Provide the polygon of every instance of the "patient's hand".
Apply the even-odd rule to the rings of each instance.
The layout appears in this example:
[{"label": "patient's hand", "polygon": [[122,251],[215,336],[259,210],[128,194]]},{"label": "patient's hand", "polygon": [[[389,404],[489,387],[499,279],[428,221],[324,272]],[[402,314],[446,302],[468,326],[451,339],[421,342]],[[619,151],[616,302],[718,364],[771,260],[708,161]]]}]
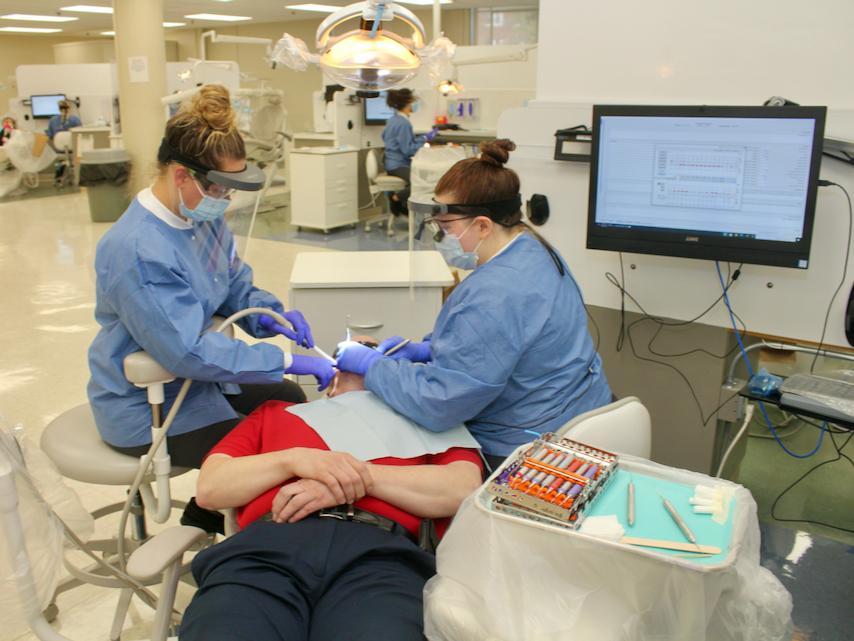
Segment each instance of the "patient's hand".
[{"label": "patient's hand", "polygon": [[273,501],[272,508],[273,521],[279,523],[294,523],[321,509],[335,506],[339,504],[332,492],[324,483],[311,479],[301,479],[283,486],[276,495]]},{"label": "patient's hand", "polygon": [[292,448],[286,451],[290,462],[290,475],[305,479],[314,479],[326,485],[336,500],[336,504],[352,503],[362,497],[369,491],[373,481],[367,465],[348,453],[328,451],[309,448]]}]

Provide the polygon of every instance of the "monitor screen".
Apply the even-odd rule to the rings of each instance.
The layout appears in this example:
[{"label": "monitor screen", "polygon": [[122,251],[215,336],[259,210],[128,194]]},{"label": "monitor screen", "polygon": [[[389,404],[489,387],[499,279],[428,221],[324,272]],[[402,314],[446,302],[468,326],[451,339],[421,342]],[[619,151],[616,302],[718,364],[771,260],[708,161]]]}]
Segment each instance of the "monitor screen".
[{"label": "monitor screen", "polygon": [[58,105],[59,101],[67,99],[65,94],[54,94],[52,95],[34,95],[30,97],[32,114],[34,118],[47,118],[55,115],[59,115],[59,110]]},{"label": "monitor screen", "polygon": [[612,106],[594,105],[587,248],[803,268],[808,265],[826,108],[822,107],[700,107]]},{"label": "monitor screen", "polygon": [[365,125],[385,125],[387,119],[394,115],[395,110],[387,105],[386,100],[387,92],[382,91],[378,97],[364,98]]}]

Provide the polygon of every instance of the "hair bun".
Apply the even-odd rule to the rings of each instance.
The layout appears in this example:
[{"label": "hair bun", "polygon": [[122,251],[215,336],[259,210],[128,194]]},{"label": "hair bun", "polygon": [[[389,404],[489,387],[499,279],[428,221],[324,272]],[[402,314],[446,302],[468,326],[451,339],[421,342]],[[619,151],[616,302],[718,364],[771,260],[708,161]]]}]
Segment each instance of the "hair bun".
[{"label": "hair bun", "polygon": [[191,113],[205,122],[214,131],[226,133],[231,132],[235,126],[235,116],[231,103],[230,94],[225,86],[217,84],[204,85],[193,98],[190,108]]},{"label": "hair bun", "polygon": [[501,167],[508,161],[510,152],[514,151],[516,147],[515,143],[508,139],[499,139],[495,140],[481,142],[479,147],[481,152],[480,160],[494,166]]}]

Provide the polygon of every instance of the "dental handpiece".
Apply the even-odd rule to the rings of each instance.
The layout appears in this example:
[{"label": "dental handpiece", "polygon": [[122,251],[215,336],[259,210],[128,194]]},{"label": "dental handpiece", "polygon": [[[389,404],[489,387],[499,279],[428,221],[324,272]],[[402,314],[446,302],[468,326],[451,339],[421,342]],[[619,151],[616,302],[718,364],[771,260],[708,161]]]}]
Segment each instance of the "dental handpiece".
[{"label": "dental handpiece", "polygon": [[686,523],[673,506],[666,498],[662,497],[663,505],[671,517],[682,532],[690,542],[696,545],[697,541],[695,536]]}]

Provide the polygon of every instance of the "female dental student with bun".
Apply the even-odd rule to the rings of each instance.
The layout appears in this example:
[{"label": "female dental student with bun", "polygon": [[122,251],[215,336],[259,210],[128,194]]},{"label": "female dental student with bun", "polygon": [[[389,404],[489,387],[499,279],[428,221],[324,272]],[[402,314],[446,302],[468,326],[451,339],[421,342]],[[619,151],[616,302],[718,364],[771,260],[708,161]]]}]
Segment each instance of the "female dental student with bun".
[{"label": "female dental student with bun", "polygon": [[562,256],[522,219],[519,175],[504,166],[515,146],[509,139],[481,143],[481,156],[458,161],[439,181],[424,226],[432,231],[435,245],[450,265],[473,271],[453,290],[440,312],[431,335],[422,342],[406,344],[389,356],[383,356],[404,341],[400,336],[385,340],[377,351],[348,343],[338,359],[338,369],[366,375],[366,387],[397,411],[432,431],[443,431],[463,421],[480,444],[490,466],[494,467],[516,448],[545,432],[556,430],[577,415],[612,402],[612,394],[588,329],[582,295]]},{"label": "female dental student with bun", "polygon": [[178,379],[167,385],[163,416],[168,412],[185,377],[194,380],[170,430],[167,444],[173,466],[198,468],[207,452],[247,414],[267,400],[305,401],[301,387],[282,378],[287,373],[314,375],[323,388],[330,382],[335,372],[325,359],[289,354],[270,342],[248,344],[211,331],[213,315],[228,316],[247,307],[262,307],[281,313],[294,327],[283,327],[266,315],[249,316],[237,322],[253,337],[266,338],[281,334],[308,348],[314,344],[309,326],[298,311],[285,312],[282,303],[272,294],[254,286],[252,268],[241,260],[224,216],[234,189],[259,191],[264,183],[263,171],[246,161],[244,142],[239,132],[227,89],[218,85],[206,85],[168,121],[158,154],[159,171],[151,187],[142,190],[98,244],[95,262],[97,299],[95,313],[100,329],[89,350],[90,379],[87,392],[101,437],[116,450],[134,456],[144,455],[151,443],[151,414],[144,390],[126,381],[122,362],[129,353],[144,350]]}]

